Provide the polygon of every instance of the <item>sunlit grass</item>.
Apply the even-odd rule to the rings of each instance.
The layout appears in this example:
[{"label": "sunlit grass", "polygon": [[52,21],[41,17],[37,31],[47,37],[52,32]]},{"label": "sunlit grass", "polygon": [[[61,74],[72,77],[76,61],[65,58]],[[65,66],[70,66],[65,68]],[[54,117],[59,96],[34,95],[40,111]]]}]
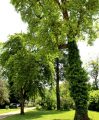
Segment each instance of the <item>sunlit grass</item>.
[{"label": "sunlit grass", "polygon": [[[28,112],[24,115],[17,115],[11,116],[5,119],[2,120],[73,120],[74,116],[74,111],[30,111]],[[97,112],[89,111],[89,116],[91,119],[92,120],[99,120],[99,112]]]},{"label": "sunlit grass", "polygon": [[0,109],[0,114],[6,113],[16,111],[20,110],[17,108],[15,109]]},{"label": "sunlit grass", "polygon": [[89,115],[92,120],[99,120],[99,112],[89,111]]}]

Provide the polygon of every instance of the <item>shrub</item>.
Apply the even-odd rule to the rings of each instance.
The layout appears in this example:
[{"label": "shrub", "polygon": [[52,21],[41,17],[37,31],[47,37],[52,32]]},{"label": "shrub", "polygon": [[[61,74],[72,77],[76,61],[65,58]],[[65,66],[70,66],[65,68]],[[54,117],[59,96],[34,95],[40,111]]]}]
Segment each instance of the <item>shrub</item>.
[{"label": "shrub", "polygon": [[68,98],[63,99],[65,98],[61,98],[61,110],[67,110],[74,109],[74,105],[75,106],[72,98],[70,97],[66,97]]},{"label": "shrub", "polygon": [[67,110],[74,109],[74,102],[70,95],[69,86],[69,85],[68,81],[64,81],[60,86],[60,90],[61,102],[61,110]]},{"label": "shrub", "polygon": [[46,89],[46,94],[43,102],[42,103],[42,108],[46,109],[47,110],[52,110],[56,108],[56,95],[54,91],[55,90],[49,90],[47,91]]},{"label": "shrub", "polygon": [[46,89],[45,94],[45,96],[43,98],[39,97],[36,99],[36,108],[38,109],[51,110],[55,109],[56,107],[56,98],[55,91],[53,90]]},{"label": "shrub", "polygon": [[89,110],[99,111],[99,90],[95,90],[90,92],[89,103],[89,108],[88,106]]}]

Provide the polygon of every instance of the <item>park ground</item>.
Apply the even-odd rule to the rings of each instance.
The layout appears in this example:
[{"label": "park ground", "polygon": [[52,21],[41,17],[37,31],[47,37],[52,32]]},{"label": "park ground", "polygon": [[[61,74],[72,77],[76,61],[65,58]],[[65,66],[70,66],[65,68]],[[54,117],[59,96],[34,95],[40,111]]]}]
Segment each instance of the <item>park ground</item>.
[{"label": "park ground", "polygon": [[[13,111],[15,112],[12,112],[12,113],[16,113],[9,116],[4,117],[6,118],[0,119],[1,120],[73,120],[74,115],[74,111],[73,110],[69,111],[39,111],[35,110],[31,109],[33,110],[28,110],[25,115],[21,115],[17,112]],[[90,118],[92,119],[90,120],[99,120],[99,112],[88,111],[90,112],[88,113]],[[11,115],[11,111],[10,113]],[[8,115],[8,113],[6,114]]]}]

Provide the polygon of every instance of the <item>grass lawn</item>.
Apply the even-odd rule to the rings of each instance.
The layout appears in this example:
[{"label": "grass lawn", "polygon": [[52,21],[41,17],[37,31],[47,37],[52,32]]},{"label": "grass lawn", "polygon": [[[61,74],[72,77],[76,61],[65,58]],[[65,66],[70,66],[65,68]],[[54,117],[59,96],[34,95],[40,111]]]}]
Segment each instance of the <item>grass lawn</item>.
[{"label": "grass lawn", "polygon": [[15,109],[0,109],[0,114],[6,113],[16,111],[20,110],[17,108]]},{"label": "grass lawn", "polygon": [[[74,115],[74,111],[32,111],[30,112],[31,111],[28,112],[24,115],[17,115],[11,116],[5,119],[2,120],[73,120]],[[89,115],[92,120],[99,120],[99,112],[97,112],[89,111]]]}]

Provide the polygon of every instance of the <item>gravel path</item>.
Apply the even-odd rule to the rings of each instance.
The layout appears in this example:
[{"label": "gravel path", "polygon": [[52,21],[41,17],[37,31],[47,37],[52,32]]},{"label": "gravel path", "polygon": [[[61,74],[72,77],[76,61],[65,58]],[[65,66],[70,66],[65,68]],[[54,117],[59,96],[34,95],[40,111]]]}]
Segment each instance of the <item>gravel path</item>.
[{"label": "gravel path", "polygon": [[[18,111],[11,112],[0,114],[0,120],[2,120],[7,117],[18,114],[20,114],[20,110],[16,110]],[[29,110],[31,110],[35,109],[35,107],[31,107],[29,108],[25,108],[25,112]]]}]

